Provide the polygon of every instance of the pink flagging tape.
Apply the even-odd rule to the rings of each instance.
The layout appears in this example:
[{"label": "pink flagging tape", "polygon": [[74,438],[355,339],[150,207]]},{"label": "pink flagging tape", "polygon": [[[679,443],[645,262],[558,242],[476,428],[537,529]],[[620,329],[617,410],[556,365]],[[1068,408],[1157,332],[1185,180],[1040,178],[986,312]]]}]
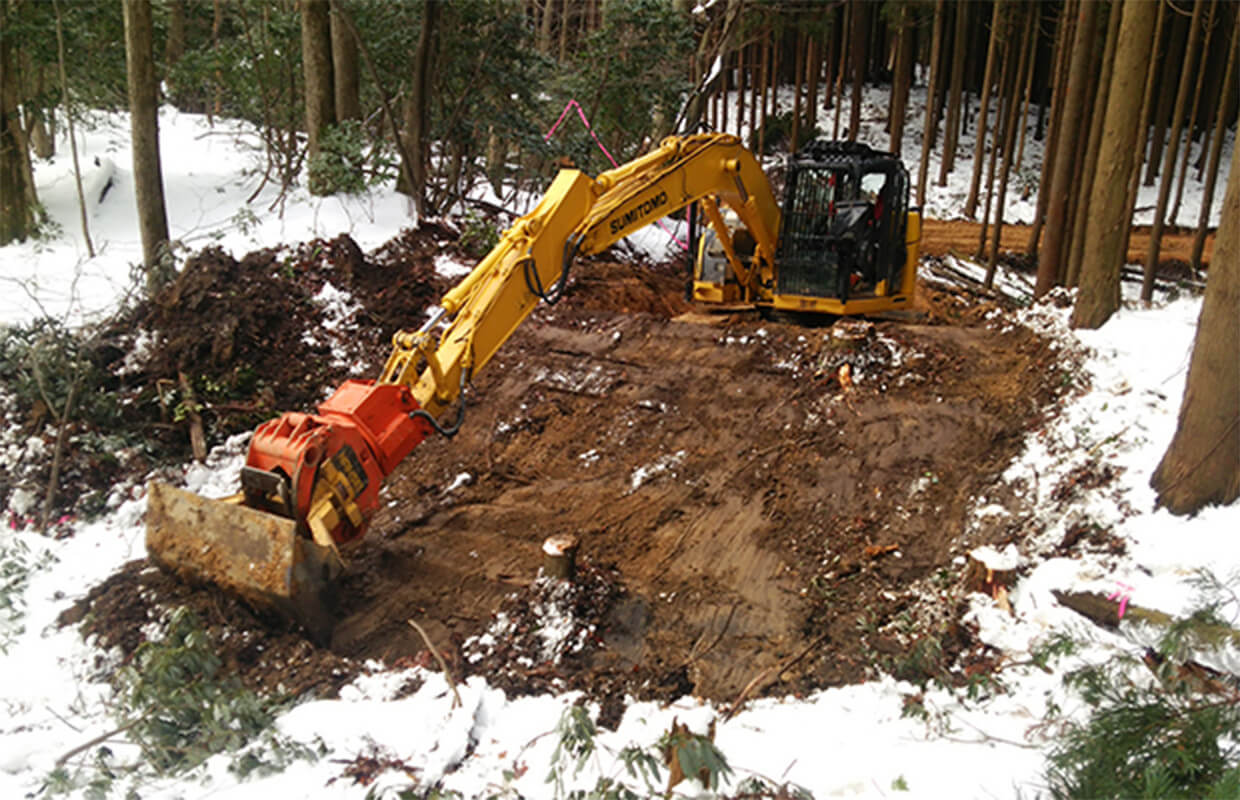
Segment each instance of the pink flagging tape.
[{"label": "pink flagging tape", "polygon": [[[574,99],[570,99],[556,121],[545,135],[544,141],[549,141],[570,111],[575,109],[583,124],[597,145],[614,167],[620,166],[616,160],[603,144],[593,129],[579,103]],[[670,236],[674,242],[684,250],[688,252],[688,244],[680,240],[673,231],[669,230],[660,219],[656,224]]]}]

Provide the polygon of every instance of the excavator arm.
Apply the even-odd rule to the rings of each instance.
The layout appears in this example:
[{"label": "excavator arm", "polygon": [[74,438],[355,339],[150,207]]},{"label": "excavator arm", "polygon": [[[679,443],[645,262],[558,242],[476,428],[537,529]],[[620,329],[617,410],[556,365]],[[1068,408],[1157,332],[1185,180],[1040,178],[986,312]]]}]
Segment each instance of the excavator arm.
[{"label": "excavator arm", "polygon": [[[694,202],[701,201],[741,286],[755,287],[771,280],[780,213],[768,182],[758,163],[733,135],[703,134],[666,139],[656,150],[593,179],[577,170],[561,170],[536,208],[516,221],[472,272],[446,295],[421,328],[395,333],[391,354],[378,380],[348,380],[312,414],[289,412],[260,426],[254,433],[241,478],[243,492],[226,500],[209,500],[159,483],[151,486],[147,524],[147,550],[157,563],[187,580],[214,583],[260,607],[296,618],[319,639],[331,635],[330,589],[342,566],[338,547],[361,537],[379,504],[382,481],[430,434],[454,435],[464,417],[464,387],[542,300],[556,302],[566,288],[570,266],[577,256],[597,253],[631,233]],[[720,202],[734,210],[756,243],[748,264],[741,262],[719,212]],[[454,421],[441,421],[455,407]]]}]

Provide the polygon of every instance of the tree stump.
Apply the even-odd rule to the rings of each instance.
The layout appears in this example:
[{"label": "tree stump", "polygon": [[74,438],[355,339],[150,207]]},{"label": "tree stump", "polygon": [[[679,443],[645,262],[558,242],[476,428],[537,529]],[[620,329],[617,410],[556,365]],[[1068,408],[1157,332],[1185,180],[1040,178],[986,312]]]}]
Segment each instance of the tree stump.
[{"label": "tree stump", "polygon": [[549,537],[544,541],[542,548],[544,556],[542,570],[544,575],[549,578],[559,580],[572,581],[575,575],[575,564],[579,543],[578,538],[570,534],[562,534]]}]

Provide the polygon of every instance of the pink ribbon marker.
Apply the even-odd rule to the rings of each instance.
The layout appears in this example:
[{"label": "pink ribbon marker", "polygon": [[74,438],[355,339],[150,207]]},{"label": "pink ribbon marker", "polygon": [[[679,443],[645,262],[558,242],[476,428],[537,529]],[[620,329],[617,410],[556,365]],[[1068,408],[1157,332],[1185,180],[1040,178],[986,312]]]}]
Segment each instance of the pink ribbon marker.
[{"label": "pink ribbon marker", "polygon": [[[557,120],[551,127],[545,136],[544,141],[549,141],[555,132],[566,117],[571,109],[575,109],[583,124],[600,149],[614,167],[620,166],[616,160],[603,144],[594,131],[579,103],[574,99],[570,99]],[[684,250],[688,251],[688,245],[682,241],[659,220],[655,223],[666,233]]]},{"label": "pink ribbon marker", "polygon": [[1117,588],[1114,592],[1107,596],[1107,600],[1119,600],[1118,617],[1121,621],[1124,615],[1134,587],[1121,582],[1117,581]]}]

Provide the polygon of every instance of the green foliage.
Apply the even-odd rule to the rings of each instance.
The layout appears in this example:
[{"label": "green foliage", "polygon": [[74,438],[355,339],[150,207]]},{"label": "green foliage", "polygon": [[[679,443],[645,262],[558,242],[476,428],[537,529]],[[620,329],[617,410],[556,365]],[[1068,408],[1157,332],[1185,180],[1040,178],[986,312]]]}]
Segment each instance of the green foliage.
[{"label": "green foliage", "polygon": [[[123,725],[130,725],[129,736],[140,746],[144,761],[158,773],[173,773],[194,767],[215,753],[237,749],[249,742],[269,727],[274,717],[272,704],[240,686],[237,680],[221,673],[221,663],[205,630],[191,611],[182,607],[171,613],[163,639],[141,644],[130,664],[121,670],[118,677],[123,701],[117,712]],[[242,768],[252,771],[256,766],[251,763]]]},{"label": "green foliage", "polygon": [[[685,78],[684,59],[695,47],[689,19],[663,0],[632,0],[608,14],[604,26],[591,34],[566,69],[560,71],[553,82],[554,105],[548,111],[553,121],[569,99],[578,99],[610,153],[622,164],[639,154],[650,140],[655,143],[670,130],[684,93],[691,88]],[[556,153],[567,153],[581,169],[594,174],[612,167],[577,120],[557,133],[553,145]]]},{"label": "green foliage", "polygon": [[659,748],[673,757],[686,777],[694,777],[705,776],[704,783],[712,790],[718,790],[720,778],[732,775],[732,770],[722,752],[717,749],[709,737],[699,734],[678,729],[674,727],[660,739]]},{"label": "green foliage", "polygon": [[56,319],[42,317],[18,326],[0,328],[0,379],[15,396],[19,411],[30,414],[41,408],[51,411],[53,418],[60,415],[65,406],[71,384],[77,383],[73,416],[104,428],[117,420],[119,408],[114,394],[107,390],[110,378],[98,362],[97,344],[88,331],[70,329]]},{"label": "green foliage", "polygon": [[[791,139],[793,111],[788,111],[770,115],[765,118],[763,138],[764,154],[769,154],[779,148],[788,147]],[[822,134],[811,125],[808,115],[802,117],[798,130],[796,146],[789,148],[794,152]],[[750,133],[750,149],[756,152],[758,146],[759,130],[755,127]]]},{"label": "green foliage", "polygon": [[1215,685],[1191,671],[1182,671],[1182,663],[1196,650],[1220,646],[1217,611],[1225,595],[1235,598],[1234,590],[1217,582],[1210,600],[1200,610],[1176,621],[1162,636],[1156,649],[1147,650],[1140,659],[1126,655],[1070,672],[1064,684],[1076,690],[1090,708],[1089,718],[1082,722],[1068,721],[1050,755],[1047,777],[1053,796],[1066,798],[1123,796],[1164,798],[1183,797],[1236,797],[1240,791],[1240,700],[1232,687]]},{"label": "green foliage", "polygon": [[311,193],[322,196],[339,193],[359,194],[365,191],[370,183],[366,175],[365,134],[360,122],[347,120],[339,124],[327,127],[320,142],[320,152],[308,162],[308,187]]},{"label": "green foliage", "polygon": [[475,211],[471,210],[466,213],[463,221],[459,244],[468,255],[475,258],[481,258],[491,251],[499,243],[500,233],[498,226],[491,220]]},{"label": "green foliage", "polygon": [[39,560],[33,558],[27,545],[17,537],[6,537],[0,540],[0,653],[7,653],[9,645],[13,638],[22,632],[23,626],[19,623],[25,607],[23,596],[32,572],[45,566],[55,558],[47,552]]}]

